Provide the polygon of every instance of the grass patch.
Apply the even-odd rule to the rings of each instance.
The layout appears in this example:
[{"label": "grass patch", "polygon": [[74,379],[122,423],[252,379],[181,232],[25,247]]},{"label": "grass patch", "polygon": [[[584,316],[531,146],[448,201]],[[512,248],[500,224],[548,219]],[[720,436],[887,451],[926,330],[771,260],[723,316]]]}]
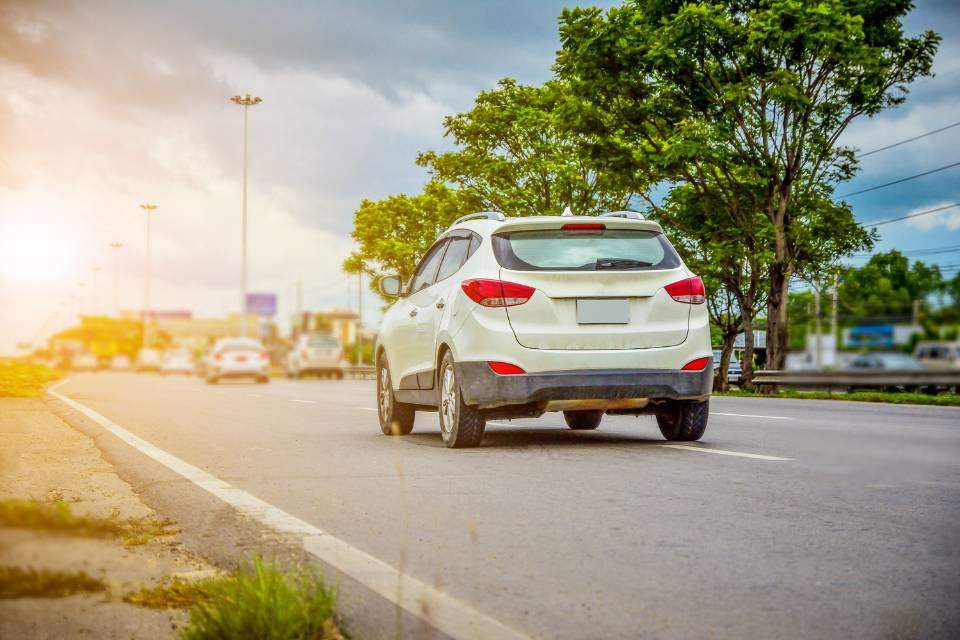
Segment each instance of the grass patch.
[{"label": "grass patch", "polygon": [[178,577],[158,586],[144,588],[137,592],[124,597],[124,601],[132,604],[149,608],[164,609],[170,608],[183,609],[192,607],[210,602],[214,597],[224,589],[224,583],[234,578],[212,578],[195,581],[187,581]]},{"label": "grass patch", "polygon": [[27,598],[54,598],[71,596],[77,593],[92,593],[104,591],[107,587],[101,580],[93,578],[83,572],[69,573],[31,569],[9,566],[0,566],[0,599]]},{"label": "grass patch", "polygon": [[33,500],[3,499],[0,503],[0,526],[21,528],[95,538],[121,538],[125,544],[132,545],[145,544],[155,537],[176,534],[177,530],[171,527],[172,521],[150,518],[141,518],[125,520],[115,517],[78,516],[71,511],[69,505],[65,501],[43,502]]},{"label": "grass patch", "polygon": [[776,394],[764,395],[754,392],[742,390],[731,390],[724,392],[714,392],[714,395],[737,397],[763,397],[801,399],[830,400],[842,400],[862,402],[960,407],[960,395],[951,393],[936,395],[929,395],[920,393],[867,391],[847,392],[808,391],[792,389],[783,389]]},{"label": "grass patch", "polygon": [[238,571],[227,577],[204,580],[191,585],[175,582],[163,588],[143,591],[138,594],[143,602],[160,602],[181,603],[193,599],[189,622],[180,636],[185,640],[258,638],[262,640],[317,639],[335,640],[341,638],[333,619],[336,600],[336,590],[325,586],[322,580],[304,569],[286,573],[272,563],[256,558],[251,568]]},{"label": "grass patch", "polygon": [[58,371],[45,366],[19,363],[0,363],[0,397],[35,397],[41,395],[43,385],[59,378],[63,375]]}]

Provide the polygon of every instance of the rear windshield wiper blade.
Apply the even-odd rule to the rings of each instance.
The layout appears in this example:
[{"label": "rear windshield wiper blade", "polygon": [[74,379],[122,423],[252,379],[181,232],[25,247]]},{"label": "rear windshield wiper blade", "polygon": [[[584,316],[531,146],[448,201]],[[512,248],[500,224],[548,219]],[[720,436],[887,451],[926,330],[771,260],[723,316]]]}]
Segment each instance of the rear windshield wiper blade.
[{"label": "rear windshield wiper blade", "polygon": [[618,258],[601,258],[596,261],[595,266],[595,270],[622,269],[626,269],[642,267],[649,267],[654,265],[652,263],[638,260]]}]

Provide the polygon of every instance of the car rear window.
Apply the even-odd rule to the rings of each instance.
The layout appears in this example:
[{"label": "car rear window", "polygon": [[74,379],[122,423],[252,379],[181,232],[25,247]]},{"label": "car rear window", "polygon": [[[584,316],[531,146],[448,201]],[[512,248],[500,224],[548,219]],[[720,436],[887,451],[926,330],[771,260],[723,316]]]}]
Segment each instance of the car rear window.
[{"label": "car rear window", "polygon": [[623,229],[609,229],[584,232],[573,232],[560,229],[512,231],[493,236],[493,250],[500,265],[506,269],[528,271],[571,271],[668,269],[680,266],[681,262],[675,250],[662,234],[654,231]]},{"label": "car rear window", "polygon": [[248,342],[230,342],[222,344],[220,350],[224,352],[253,352],[262,350],[262,346],[256,343]]}]

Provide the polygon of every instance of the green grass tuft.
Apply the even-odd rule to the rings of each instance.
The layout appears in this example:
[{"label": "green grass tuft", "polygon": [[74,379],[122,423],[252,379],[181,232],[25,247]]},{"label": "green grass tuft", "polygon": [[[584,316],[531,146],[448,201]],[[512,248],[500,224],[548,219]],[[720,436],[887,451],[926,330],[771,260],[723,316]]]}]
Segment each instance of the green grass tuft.
[{"label": "green grass tuft", "polygon": [[842,392],[810,391],[791,389],[782,389],[779,393],[767,395],[743,390],[731,390],[724,392],[716,392],[712,395],[738,397],[758,397],[823,400],[841,400],[862,402],[943,406],[960,406],[960,394],[947,393],[938,395],[930,395],[919,393],[870,391]]},{"label": "green grass tuft", "polygon": [[125,602],[148,608],[166,609],[167,608],[184,609],[209,602],[226,587],[224,583],[234,580],[233,576],[225,578],[212,578],[195,581],[187,581],[178,577],[158,586],[144,588],[137,592],[124,597]]},{"label": "green grass tuft", "polygon": [[0,363],[0,397],[35,397],[41,395],[43,385],[59,378],[62,374],[58,371],[45,366],[17,363]]},{"label": "green grass tuft", "polygon": [[172,521],[150,518],[141,518],[124,520],[114,517],[79,516],[72,513],[68,504],[62,500],[51,503],[32,500],[4,499],[0,501],[0,526],[21,528],[93,538],[122,538],[127,545],[144,544],[155,537],[175,534],[178,530],[171,528]]},{"label": "green grass tuft", "polygon": [[91,577],[84,572],[69,573],[31,569],[9,566],[0,566],[0,599],[27,598],[54,598],[71,596],[77,593],[91,593],[104,591],[107,587],[102,581]]},{"label": "green grass tuft", "polygon": [[252,568],[240,571],[227,578],[215,579],[198,583],[205,599],[191,609],[189,624],[183,629],[181,637],[186,640],[257,638],[261,640],[340,638],[333,621],[336,598],[335,589],[325,587],[323,581],[305,570],[287,573],[257,557]]}]

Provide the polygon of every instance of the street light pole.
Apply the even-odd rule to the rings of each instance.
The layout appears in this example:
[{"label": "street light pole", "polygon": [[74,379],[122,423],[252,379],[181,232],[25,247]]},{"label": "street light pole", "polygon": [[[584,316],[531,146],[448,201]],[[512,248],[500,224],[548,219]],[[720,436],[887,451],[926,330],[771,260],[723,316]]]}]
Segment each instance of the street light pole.
[{"label": "street light pole", "polygon": [[247,94],[243,96],[236,95],[230,98],[231,101],[244,107],[243,134],[243,171],[242,204],[241,275],[241,337],[247,337],[247,319],[248,315],[247,298],[247,195],[248,139],[248,113],[249,107],[260,103],[263,99]]},{"label": "street light pole", "polygon": [[146,241],[145,264],[145,294],[143,316],[143,326],[142,345],[146,349],[149,345],[148,337],[150,320],[150,279],[151,237],[150,233],[151,213],[159,206],[154,204],[140,204],[139,206],[146,212]]},{"label": "street light pole", "polygon": [[118,289],[118,274],[119,252],[118,250],[124,246],[122,242],[112,242],[108,245],[114,250],[113,291],[113,310],[115,315],[119,318]]}]

